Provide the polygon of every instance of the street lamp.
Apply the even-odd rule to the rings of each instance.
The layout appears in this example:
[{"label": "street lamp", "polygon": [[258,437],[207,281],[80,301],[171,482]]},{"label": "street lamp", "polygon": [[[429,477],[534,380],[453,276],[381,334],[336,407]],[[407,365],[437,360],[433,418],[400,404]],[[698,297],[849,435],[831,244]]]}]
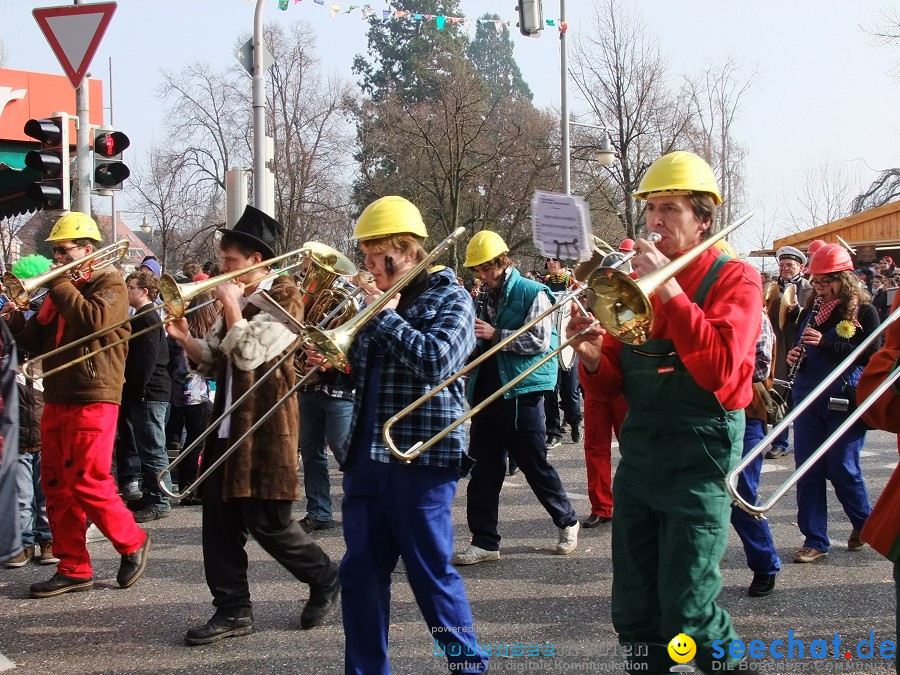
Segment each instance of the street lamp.
[{"label": "street lamp", "polygon": [[616,156],[616,151],[612,146],[609,134],[609,128],[602,125],[596,125],[576,122],[572,120],[568,120],[570,125],[602,130],[603,134],[600,147],[595,157],[598,164],[605,167],[611,166],[615,162]]}]

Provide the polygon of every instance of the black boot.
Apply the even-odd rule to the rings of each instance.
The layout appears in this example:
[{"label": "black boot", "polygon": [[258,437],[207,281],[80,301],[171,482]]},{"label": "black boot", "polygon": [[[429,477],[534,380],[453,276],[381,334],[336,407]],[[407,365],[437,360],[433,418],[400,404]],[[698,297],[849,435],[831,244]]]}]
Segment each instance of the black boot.
[{"label": "black boot", "polygon": [[122,555],[119,570],[117,576],[117,582],[121,588],[127,588],[136,583],[143,573],[145,569],[148,555],[151,545],[151,539],[149,534],[147,534],[144,544],[136,551],[130,554]]},{"label": "black boot", "polygon": [[185,636],[185,644],[192,646],[211,644],[225,638],[248,635],[253,632],[253,619],[251,609],[239,611],[237,616],[224,615],[217,612],[210,620],[203,625],[189,629]]},{"label": "black boot", "polygon": [[30,588],[30,597],[35,598],[44,598],[56,596],[64,593],[90,590],[93,586],[93,581],[92,577],[84,578],[71,577],[57,572],[52,578],[46,581],[32,584]]},{"label": "black boot", "polygon": [[309,600],[302,611],[300,619],[302,629],[310,629],[322,624],[338,599],[341,588],[339,577],[336,573],[333,582],[324,586],[311,587]]}]

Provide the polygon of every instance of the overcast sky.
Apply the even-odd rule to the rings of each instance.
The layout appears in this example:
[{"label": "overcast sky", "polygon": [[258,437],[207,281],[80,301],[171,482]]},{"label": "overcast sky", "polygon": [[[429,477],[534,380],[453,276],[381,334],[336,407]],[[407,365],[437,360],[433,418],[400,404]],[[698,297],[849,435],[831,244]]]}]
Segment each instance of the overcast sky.
[{"label": "overcast sky", "polygon": [[[754,228],[796,206],[794,191],[804,172],[827,161],[858,175],[863,188],[880,169],[900,165],[900,77],[895,76],[900,50],[875,45],[861,27],[876,25],[889,0],[759,0],[755,2],[723,2],[719,0],[622,0],[625,7],[637,8],[668,61],[672,78],[699,71],[708,61],[720,61],[729,55],[759,72],[756,84],[746,95],[734,136],[750,150],[746,168],[751,205],[757,209]],[[222,68],[232,63],[234,40],[252,29],[255,2],[238,0],[122,0],[91,67],[93,75],[108,79],[108,60],[112,58],[115,125],[130,135],[133,145],[126,155],[135,161],[154,138],[162,138],[165,106],[153,97],[161,68],[174,69],[200,59]],[[323,6],[304,0],[280,12],[277,0],[267,0],[265,19],[285,26],[303,18],[319,36],[319,54],[328,68],[353,81],[350,65],[355,54],[364,52],[366,25],[359,11],[329,17],[330,0]],[[3,6],[2,35],[9,68],[58,74],[62,72],[31,14],[32,8],[52,4],[27,0],[8,0]],[[516,57],[539,105],[559,106],[560,95],[558,33],[550,28],[538,40],[520,37],[513,24]],[[515,23],[515,0],[460,0],[462,14],[473,19],[490,10]],[[567,0],[567,10],[572,38],[587,26],[593,0]],[[545,18],[559,17],[559,0],[543,0]],[[735,242],[741,250],[757,245],[748,234]],[[368,0],[377,11],[388,6],[383,0]]]}]

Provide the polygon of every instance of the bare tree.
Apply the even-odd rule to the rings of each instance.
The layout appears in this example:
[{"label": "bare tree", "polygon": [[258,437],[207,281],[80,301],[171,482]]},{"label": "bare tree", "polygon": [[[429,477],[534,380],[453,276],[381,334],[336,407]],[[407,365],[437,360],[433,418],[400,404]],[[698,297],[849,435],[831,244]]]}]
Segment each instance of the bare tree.
[{"label": "bare tree", "polygon": [[721,221],[727,223],[733,220],[745,201],[743,164],[747,150],[734,139],[733,126],[740,110],[742,98],[752,86],[758,74],[755,68],[745,69],[730,55],[720,64],[708,64],[699,76],[685,79],[686,93],[692,109],[692,149],[707,160],[715,173],[724,202],[721,214]]},{"label": "bare tree", "polygon": [[620,214],[627,236],[633,237],[637,234],[641,207],[631,195],[637,188],[648,166],[661,155],[676,149],[676,145],[689,126],[690,112],[685,99],[672,90],[667,75],[667,65],[659,49],[657,41],[650,33],[640,16],[624,8],[621,0],[595,0],[589,23],[575,42],[571,76],[594,116],[594,123],[611,124],[613,144],[618,152],[619,162],[605,170],[617,189],[614,193],[607,193],[615,199],[609,210]]},{"label": "bare tree", "polygon": [[860,178],[856,169],[831,159],[825,159],[809,163],[803,170],[794,192],[793,206],[786,208],[785,224],[790,231],[798,232],[831,222],[851,214],[854,195],[859,192]]},{"label": "bare tree", "polygon": [[0,68],[4,68],[8,60],[9,54],[2,40],[0,40]]},{"label": "bare tree", "polygon": [[891,168],[880,172],[879,176],[873,181],[865,191],[855,197],[851,206],[852,213],[857,213],[889,203],[900,198],[900,168]]}]

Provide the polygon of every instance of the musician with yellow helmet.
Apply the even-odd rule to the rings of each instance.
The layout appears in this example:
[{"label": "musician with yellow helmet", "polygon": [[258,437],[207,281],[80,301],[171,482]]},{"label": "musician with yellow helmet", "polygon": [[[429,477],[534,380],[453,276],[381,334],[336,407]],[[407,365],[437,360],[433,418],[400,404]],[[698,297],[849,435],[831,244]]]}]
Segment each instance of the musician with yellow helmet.
[{"label": "musician with yellow helmet", "polygon": [[[715,602],[721,587],[719,565],[727,545],[731,507],[724,476],[740,457],[744,428],[744,409],[751,401],[755,342],[760,330],[761,275],[751,266],[712,247],[705,250],[659,288],[651,300],[655,323],[649,340],[641,345],[624,344],[598,327],[576,346],[581,360],[580,380],[587,394],[611,401],[622,392],[629,406],[620,437],[621,458],[614,480],[612,622],[621,642],[632,647],[628,672],[667,672],[672,664],[666,645],[680,632],[691,636],[696,644],[696,662],[705,674],[739,665],[730,653],[716,659],[713,641],[726,644],[738,638],[728,613]],[[641,252],[632,261],[637,277],[644,277],[699,245],[712,231],[721,197],[711,168],[700,156],[680,151],[664,155],[650,166],[634,196],[646,201],[646,229],[661,236],[657,244],[638,238],[634,247]],[[566,332],[570,336],[590,325],[589,318],[574,313]]]},{"label": "musician with yellow helmet", "polygon": [[[555,390],[557,379],[557,360],[552,358],[487,407],[473,419],[470,435],[470,451],[475,462],[467,491],[467,519],[472,538],[469,547],[454,556],[453,564],[468,565],[500,559],[500,536],[498,530],[499,497],[506,469],[507,453],[513,459],[558,530],[555,552],[562,555],[571,554],[577,546],[579,523],[556,470],[547,460],[544,395]],[[483,229],[474,236],[467,247],[465,266],[473,270],[488,289],[482,312],[475,320],[475,334],[480,348],[485,349],[517,330],[551,306],[554,296],[547,286],[522,277],[509,258],[509,248],[497,233]],[[467,388],[467,398],[473,407],[536,363],[556,345],[557,338],[549,315],[472,371]]]},{"label": "musician with yellow helmet", "polygon": [[[85,540],[86,518],[92,520],[122,556],[117,581],[122,588],[133,585],[143,573],[151,538],[141,529],[117,495],[116,485],[110,473],[118,412],[122,394],[127,346],[121,344],[58,374],[44,378],[45,407],[41,423],[42,449],[42,483],[46,498],[55,554],[60,560],[53,578],[31,585],[31,597],[44,598],[93,588],[93,569]],[[19,346],[28,353],[43,354],[127,318],[128,308],[127,290],[122,276],[110,266],[96,267],[87,262],[76,275],[62,274],[45,283],[49,291],[39,311],[26,320],[10,301],[2,309]],[[95,221],[86,214],[70,211],[57,220],[48,237],[57,265],[79,261],[97,251],[102,237]],[[79,356],[74,350],[46,360],[45,370],[50,370]],[[98,339],[109,343],[130,334],[126,323]]]},{"label": "musician with yellow helmet", "polygon": [[[472,300],[451,269],[423,270],[403,290],[367,322],[347,354],[356,394],[344,472],[343,529],[347,549],[340,566],[345,647],[345,674],[389,673],[388,644],[391,575],[400,557],[431,638],[442,643],[451,672],[485,672],[490,658],[478,644],[462,578],[449,562],[453,549],[452,503],[465,459],[465,433],[461,427],[412,462],[397,461],[386,447],[381,430],[388,419],[462,367],[474,345]],[[385,196],[371,203],[359,217],[354,233],[374,281],[367,289],[367,306],[427,258],[423,245],[428,233],[418,208],[402,196]],[[395,437],[404,448],[412,446],[464,415],[463,384],[456,383],[439,392],[398,426]]]}]

